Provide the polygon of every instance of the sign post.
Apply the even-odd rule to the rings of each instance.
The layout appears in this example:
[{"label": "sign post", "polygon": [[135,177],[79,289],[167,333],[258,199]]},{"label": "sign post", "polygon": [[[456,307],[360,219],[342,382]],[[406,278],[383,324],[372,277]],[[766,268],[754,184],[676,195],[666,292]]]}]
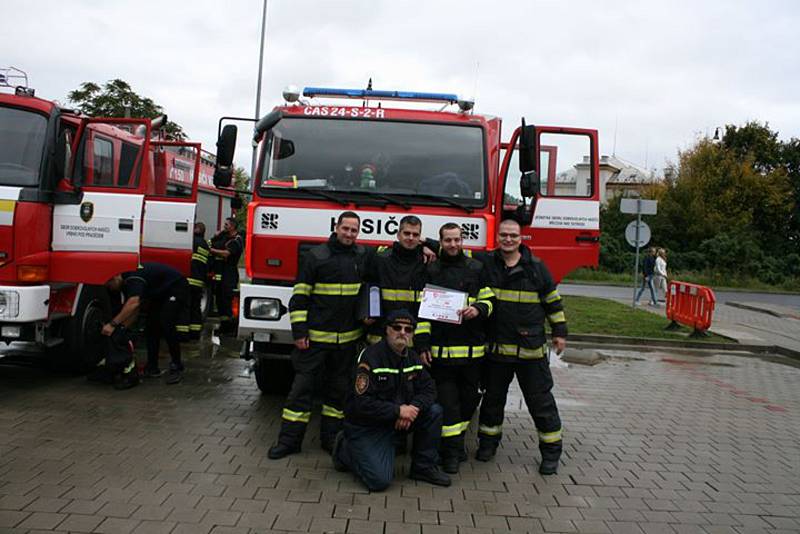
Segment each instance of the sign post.
[{"label": "sign post", "polygon": [[636,249],[635,257],[634,276],[632,307],[635,308],[636,302],[636,293],[639,286],[638,282],[639,264],[639,252],[641,247],[647,245],[651,237],[651,233],[648,225],[640,219],[642,215],[655,215],[657,212],[657,201],[653,200],[633,199],[622,199],[619,210],[623,213],[637,214],[637,220],[632,222],[626,227],[625,234],[627,242]]}]

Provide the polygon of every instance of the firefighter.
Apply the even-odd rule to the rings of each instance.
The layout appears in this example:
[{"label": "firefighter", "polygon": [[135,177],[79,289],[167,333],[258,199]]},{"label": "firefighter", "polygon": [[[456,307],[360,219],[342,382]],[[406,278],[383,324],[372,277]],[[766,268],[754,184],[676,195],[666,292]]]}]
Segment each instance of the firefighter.
[{"label": "firefighter", "polygon": [[[368,270],[367,281],[380,287],[381,297],[381,316],[385,317],[394,310],[403,309],[409,310],[416,319],[420,294],[426,283],[426,270],[427,254],[435,255],[425,246],[437,248],[438,243],[423,245],[421,241],[422,222],[417,216],[407,215],[400,220],[396,241],[389,247],[381,247],[371,259]],[[428,353],[430,346],[430,321],[418,321],[416,325],[416,330],[413,340],[413,345],[418,353]],[[382,321],[371,322],[366,341],[371,344],[382,340]]]},{"label": "firefighter", "polygon": [[447,487],[452,481],[438,468],[438,452],[442,423],[442,407],[436,403],[436,387],[414,350],[409,348],[416,324],[415,315],[405,309],[395,309],[386,316],[384,340],[365,349],[359,358],[354,384],[346,399],[344,430],[338,433],[332,455],[334,465],[339,471],[352,470],[372,492],[387,489],[393,479],[395,458],[395,434],[412,432],[414,440],[409,478]]},{"label": "firefighter", "polygon": [[485,351],[487,318],[492,314],[494,296],[486,280],[481,262],[466,256],[462,248],[462,230],[458,224],[448,223],[440,228],[441,253],[439,259],[428,266],[428,280],[431,284],[468,293],[468,306],[459,311],[462,324],[454,324],[437,321],[432,321],[430,357],[424,357],[425,362],[431,365],[431,372],[437,385],[438,399],[444,410],[441,451],[443,469],[447,473],[458,473],[460,462],[467,459],[465,448],[465,434],[472,416],[480,401],[479,387],[480,373],[480,363]]},{"label": "firefighter", "polygon": [[144,263],[139,269],[116,275],[107,281],[106,286],[110,291],[123,294],[125,301],[122,308],[112,321],[103,326],[102,334],[111,336],[119,325],[130,327],[136,320],[143,305],[147,305],[147,314],[145,334],[147,341],[147,365],[145,369],[145,377],[157,377],[161,375],[159,367],[159,349],[161,338],[165,338],[170,354],[171,362],[166,380],[167,384],[176,384],[182,380],[184,368],[181,358],[180,341],[188,336],[189,330],[188,324],[190,295],[187,281],[178,271],[171,267],[156,263]]},{"label": "firefighter", "polygon": [[[216,293],[217,309],[219,313],[221,333],[231,333],[235,328],[232,306],[234,294],[239,282],[239,260],[244,249],[241,236],[238,231],[236,220],[232,217],[227,217],[222,232],[218,233],[212,241],[210,251],[219,261],[215,262],[215,269],[220,269],[220,273],[215,270]],[[216,279],[218,273],[220,278]]]},{"label": "firefighter", "polygon": [[484,384],[486,389],[480,411],[479,430],[479,447],[475,457],[481,461],[489,461],[495,454],[502,437],[505,404],[509,385],[516,374],[524,399],[538,432],[541,457],[539,472],[544,475],[556,474],[562,449],[562,427],[556,403],[551,391],[553,384],[548,362],[544,323],[545,319],[550,323],[554,349],[559,353],[565,349],[567,329],[561,298],[546,266],[522,244],[520,224],[514,220],[504,220],[498,227],[499,248],[485,258],[486,268],[495,296],[495,311],[492,323],[492,340],[484,371]]},{"label": "firefighter", "polygon": [[355,212],[347,211],[340,214],[333,233],[327,242],[313,248],[304,256],[289,304],[289,308],[295,347],[291,357],[295,375],[282,415],[282,424],[277,443],[268,450],[269,459],[277,459],[299,452],[310,416],[315,384],[321,377],[324,390],[320,439],[322,448],[330,453],[344,417],[343,406],[350,377],[356,361],[356,344],[364,335],[357,319],[358,296],[369,250],[355,242],[360,229],[360,218]]},{"label": "firefighter", "polygon": [[189,326],[191,339],[196,340],[200,339],[203,326],[202,299],[205,293],[208,267],[208,263],[210,252],[205,237],[205,226],[203,222],[196,222],[194,228],[193,252],[191,262],[191,274],[188,280],[190,288],[191,305],[190,310],[190,322]]}]

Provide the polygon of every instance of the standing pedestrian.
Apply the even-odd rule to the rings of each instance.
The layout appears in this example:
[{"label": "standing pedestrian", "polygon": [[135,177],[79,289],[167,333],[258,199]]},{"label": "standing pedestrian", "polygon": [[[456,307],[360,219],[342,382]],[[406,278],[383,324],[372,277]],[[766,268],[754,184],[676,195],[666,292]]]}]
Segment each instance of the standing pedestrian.
[{"label": "standing pedestrian", "polygon": [[277,443],[268,450],[269,459],[277,459],[299,452],[310,417],[315,384],[322,383],[323,390],[322,421],[320,427],[320,441],[323,449],[331,452],[336,434],[341,428],[344,417],[343,407],[350,377],[356,361],[356,343],[363,337],[363,329],[357,319],[358,296],[367,258],[367,249],[355,243],[360,229],[360,217],[352,211],[346,211],[339,216],[334,232],[327,242],[313,248],[304,256],[289,304],[290,317],[295,348],[291,356],[295,376],[282,413],[282,423]]},{"label": "standing pedestrian", "polygon": [[651,299],[650,306],[657,306],[658,302],[656,296],[654,282],[655,266],[656,248],[652,247],[648,250],[648,255],[644,258],[642,274],[642,284],[635,298],[635,304],[638,304],[639,300],[646,289],[649,288]]},{"label": "standing pedestrian", "polygon": [[169,384],[176,384],[182,380],[184,368],[181,357],[181,340],[188,337],[189,303],[190,298],[187,280],[175,269],[166,265],[155,263],[144,263],[139,269],[113,276],[105,285],[110,291],[123,294],[125,301],[121,310],[110,322],[103,326],[102,333],[109,336],[113,335],[116,328],[120,326],[130,327],[135,321],[142,308],[146,308],[147,316],[145,330],[147,342],[147,365],[145,369],[145,377],[157,377],[161,375],[159,364],[159,351],[161,339],[165,340],[169,349],[171,361],[166,381]]},{"label": "standing pedestrian", "polygon": [[460,461],[466,461],[465,434],[479,401],[480,362],[485,353],[486,331],[486,321],[492,312],[494,296],[487,282],[481,262],[465,255],[462,246],[462,229],[457,223],[447,223],[440,228],[441,253],[438,260],[428,265],[428,281],[434,285],[468,294],[468,305],[459,312],[461,324],[454,324],[438,321],[431,321],[431,346],[430,357],[424,358],[425,363],[431,365],[431,373],[436,383],[439,403],[444,409],[441,450],[442,463],[445,473],[458,473]]},{"label": "standing pedestrian", "polygon": [[196,340],[200,339],[203,326],[203,313],[201,305],[203,297],[206,291],[206,285],[208,269],[208,264],[210,252],[205,237],[205,226],[203,222],[196,222],[194,226],[193,247],[193,251],[190,265],[191,273],[188,279],[190,290],[191,301],[190,308],[190,322],[189,327],[191,339]]},{"label": "standing pedestrian", "polygon": [[234,294],[239,282],[239,260],[244,248],[241,236],[238,231],[236,220],[232,217],[228,217],[225,221],[221,237],[214,240],[210,253],[220,260],[217,264],[221,270],[221,278],[218,282],[216,294],[216,299],[220,322],[220,333],[231,333],[235,328],[232,306]]},{"label": "standing pedestrian", "polygon": [[657,297],[659,292],[663,296],[662,301],[666,300],[668,276],[667,269],[666,251],[662,248],[658,248],[654,266],[655,284],[657,291]]},{"label": "standing pedestrian", "polygon": [[556,473],[562,450],[562,427],[556,403],[551,391],[553,383],[548,361],[544,322],[549,322],[552,332],[552,345],[558,353],[563,352],[566,343],[567,327],[561,298],[546,266],[522,244],[520,224],[514,220],[506,219],[497,227],[499,248],[485,258],[487,272],[495,297],[495,311],[492,318],[490,351],[484,366],[484,384],[486,388],[480,411],[479,444],[476,459],[487,462],[494,457],[503,435],[504,410],[509,386],[515,375],[521,387],[524,400],[538,432],[541,459],[539,473],[547,475]]},{"label": "standing pedestrian", "polygon": [[389,312],[384,327],[386,336],[379,342],[368,347],[359,357],[355,380],[346,402],[344,429],[337,435],[332,457],[337,471],[352,470],[371,491],[381,491],[389,486],[394,476],[396,434],[413,433],[412,461],[408,478],[448,487],[452,481],[438,468],[438,453],[442,424],[442,407],[436,403],[436,387],[414,350],[409,347],[416,324],[415,315],[403,308]]}]

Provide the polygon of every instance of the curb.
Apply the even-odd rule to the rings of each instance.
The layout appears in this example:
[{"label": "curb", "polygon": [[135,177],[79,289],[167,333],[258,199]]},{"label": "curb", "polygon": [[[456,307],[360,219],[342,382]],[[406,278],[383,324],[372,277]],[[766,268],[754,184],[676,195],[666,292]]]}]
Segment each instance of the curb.
[{"label": "curb", "polygon": [[750,352],[756,354],[772,353],[800,360],[800,352],[792,349],[775,345],[766,345],[686,341],[650,338],[638,338],[592,334],[569,334],[568,341],[583,344],[599,344],[606,347],[623,348],[635,348],[639,347],[658,348],[668,348],[699,349],[721,351]]}]

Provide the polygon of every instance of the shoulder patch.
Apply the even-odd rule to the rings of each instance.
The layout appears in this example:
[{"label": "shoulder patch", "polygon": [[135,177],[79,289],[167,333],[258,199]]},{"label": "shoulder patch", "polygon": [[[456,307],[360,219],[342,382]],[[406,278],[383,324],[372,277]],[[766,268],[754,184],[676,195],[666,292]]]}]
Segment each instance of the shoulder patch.
[{"label": "shoulder patch", "polygon": [[358,372],[355,381],[355,391],[357,395],[363,395],[367,390],[369,386],[369,375],[364,372]]}]

